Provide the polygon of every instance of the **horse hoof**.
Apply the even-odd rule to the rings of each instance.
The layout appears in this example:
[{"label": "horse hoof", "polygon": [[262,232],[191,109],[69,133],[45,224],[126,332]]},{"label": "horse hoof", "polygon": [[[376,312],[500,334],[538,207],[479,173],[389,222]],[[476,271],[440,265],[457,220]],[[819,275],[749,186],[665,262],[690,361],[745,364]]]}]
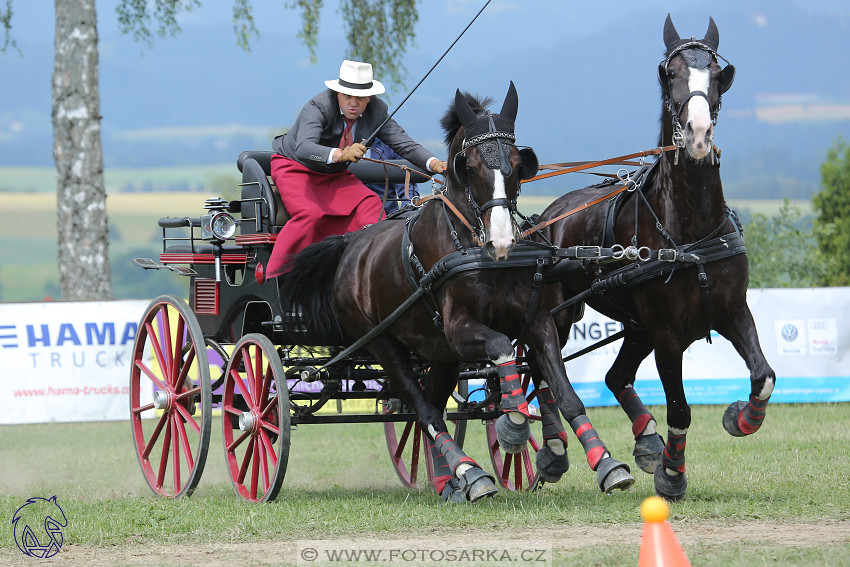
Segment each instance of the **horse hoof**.
[{"label": "horse hoof", "polygon": [[496,486],[494,477],[482,469],[473,467],[464,472],[461,476],[459,487],[460,491],[469,502],[475,502],[482,498],[495,495],[498,490]]},{"label": "horse hoof", "polygon": [[520,424],[514,423],[507,414],[503,414],[496,420],[495,427],[497,438],[502,450],[510,454],[514,454],[522,452],[526,447],[531,432],[528,417]]},{"label": "horse hoof", "polygon": [[602,460],[596,468],[598,484],[601,490],[609,495],[614,489],[627,490],[634,484],[635,480],[630,474],[630,468],[624,463],[620,462],[615,459],[609,457]]},{"label": "horse hoof", "polygon": [[669,501],[675,502],[680,500],[684,497],[687,487],[687,482],[685,474],[673,475],[668,474],[665,467],[660,464],[655,471],[654,482],[655,491],[657,495]]},{"label": "horse hoof", "polygon": [[663,439],[658,433],[641,436],[636,440],[633,454],[635,462],[640,469],[649,474],[654,474],[657,467],[661,462],[662,455],[664,450],[664,443]]},{"label": "horse hoof", "polygon": [[555,454],[548,445],[544,445],[536,455],[536,466],[538,474],[541,480],[550,483],[558,482],[563,474],[569,470],[569,462],[567,453],[565,452],[561,455]]},{"label": "horse hoof", "polygon": [[742,437],[747,435],[738,427],[738,416],[743,410],[747,406],[747,402],[740,400],[729,405],[724,413],[722,422],[725,430],[731,435],[735,437]]},{"label": "horse hoof", "polygon": [[466,502],[466,498],[456,479],[453,478],[447,481],[441,493],[442,502],[447,504],[464,503]]}]

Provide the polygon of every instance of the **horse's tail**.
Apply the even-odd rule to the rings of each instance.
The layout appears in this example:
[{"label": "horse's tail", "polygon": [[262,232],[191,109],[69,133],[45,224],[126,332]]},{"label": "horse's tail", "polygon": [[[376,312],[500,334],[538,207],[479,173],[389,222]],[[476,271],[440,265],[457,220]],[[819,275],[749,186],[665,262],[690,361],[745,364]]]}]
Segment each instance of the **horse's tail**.
[{"label": "horse's tail", "polygon": [[344,337],[335,311],[333,297],[333,287],[336,270],[349,241],[345,235],[335,235],[308,246],[298,253],[292,262],[290,271],[278,278],[281,306],[284,313],[299,313],[298,317],[305,325],[310,336],[316,338],[324,338],[333,342],[341,341]]}]

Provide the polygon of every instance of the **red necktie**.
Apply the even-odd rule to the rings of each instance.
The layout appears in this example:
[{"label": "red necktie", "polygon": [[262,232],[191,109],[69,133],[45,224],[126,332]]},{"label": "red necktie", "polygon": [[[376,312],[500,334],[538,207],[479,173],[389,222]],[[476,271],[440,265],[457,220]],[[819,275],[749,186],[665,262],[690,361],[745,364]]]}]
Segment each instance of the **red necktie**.
[{"label": "red necktie", "polygon": [[340,141],[339,148],[343,148],[349,146],[353,143],[352,128],[354,123],[356,119],[351,120],[344,118],[346,125]]}]

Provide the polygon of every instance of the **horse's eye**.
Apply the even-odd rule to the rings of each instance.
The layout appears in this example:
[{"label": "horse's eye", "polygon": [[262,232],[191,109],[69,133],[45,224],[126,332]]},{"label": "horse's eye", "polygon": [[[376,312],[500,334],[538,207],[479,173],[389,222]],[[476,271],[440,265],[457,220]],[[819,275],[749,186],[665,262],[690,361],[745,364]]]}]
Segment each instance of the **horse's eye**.
[{"label": "horse's eye", "polygon": [[676,78],[676,72],[673,70],[671,69],[667,71],[667,74],[668,80],[672,80]]}]

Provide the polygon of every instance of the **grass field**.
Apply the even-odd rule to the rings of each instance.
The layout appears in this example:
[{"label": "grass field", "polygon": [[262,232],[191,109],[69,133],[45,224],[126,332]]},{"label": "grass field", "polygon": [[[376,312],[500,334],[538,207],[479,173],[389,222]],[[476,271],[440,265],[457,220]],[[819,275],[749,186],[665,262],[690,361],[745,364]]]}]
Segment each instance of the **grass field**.
[{"label": "grass field", "polygon": [[[560,482],[535,493],[500,492],[496,497],[473,505],[443,506],[430,490],[410,491],[401,486],[390,464],[381,425],[304,425],[292,433],[292,450],[282,491],[275,502],[263,505],[243,503],[231,488],[224,465],[219,422],[214,422],[210,453],[200,486],[191,498],[173,501],[153,497],[142,479],[126,422],[0,426],[0,506],[8,519],[28,497],[56,495],[68,519],[63,550],[55,565],[226,565],[237,561],[247,565],[306,564],[290,554],[309,545],[323,549],[335,546],[418,545],[440,550],[463,545],[520,546],[548,550],[549,565],[636,565],[640,544],[639,503],[654,492],[650,475],[633,470],[637,482],[630,491],[607,496],[601,493],[576,441],[570,444],[571,469]],[[850,407],[846,404],[771,405],[764,428],[751,438],[731,439],[720,426],[720,406],[695,406],[687,447],[689,491],[685,500],[672,505],[671,523],[693,565],[850,565]],[[626,419],[617,408],[589,408],[589,416],[615,456],[631,464],[631,433]],[[472,421],[464,448],[490,470],[482,426]],[[19,564],[21,557],[9,530],[0,539],[0,562]],[[664,407],[652,411],[663,423]]]}]

